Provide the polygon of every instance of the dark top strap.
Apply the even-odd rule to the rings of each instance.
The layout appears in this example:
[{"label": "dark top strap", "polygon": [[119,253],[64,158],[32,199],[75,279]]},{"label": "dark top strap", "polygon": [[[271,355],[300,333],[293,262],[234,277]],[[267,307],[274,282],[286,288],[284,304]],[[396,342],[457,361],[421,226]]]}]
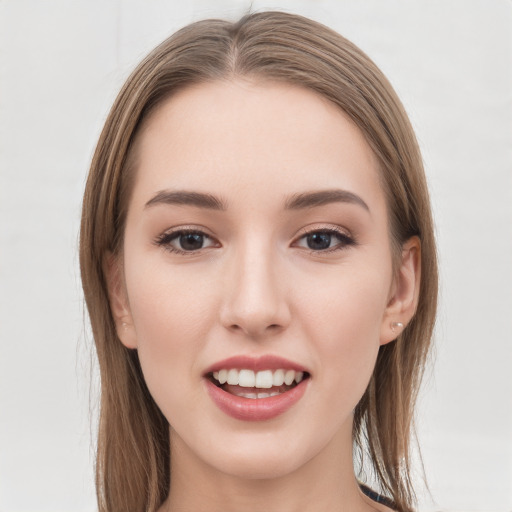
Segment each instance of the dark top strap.
[{"label": "dark top strap", "polygon": [[368,497],[377,503],[382,504],[392,509],[392,510],[396,510],[396,506],[392,500],[388,498],[377,493],[365,485],[363,484],[359,484],[362,492]]}]

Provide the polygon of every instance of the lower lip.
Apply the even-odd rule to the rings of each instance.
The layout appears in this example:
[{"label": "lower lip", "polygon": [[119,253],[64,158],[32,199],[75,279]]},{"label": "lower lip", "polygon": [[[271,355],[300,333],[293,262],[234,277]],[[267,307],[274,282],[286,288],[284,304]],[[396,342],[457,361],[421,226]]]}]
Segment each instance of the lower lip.
[{"label": "lower lip", "polygon": [[274,418],[282,414],[299,401],[305,392],[309,378],[302,381],[296,386],[288,391],[275,396],[258,399],[250,399],[230,394],[218,387],[209,380],[205,379],[206,384],[209,395],[218,407],[226,414],[236,419],[246,421],[262,421]]}]

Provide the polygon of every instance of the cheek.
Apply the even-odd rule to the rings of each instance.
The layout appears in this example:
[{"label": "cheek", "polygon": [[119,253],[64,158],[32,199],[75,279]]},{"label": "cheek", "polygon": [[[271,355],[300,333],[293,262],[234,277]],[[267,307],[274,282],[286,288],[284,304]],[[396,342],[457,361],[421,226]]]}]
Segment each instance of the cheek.
[{"label": "cheek", "polygon": [[134,258],[126,262],[127,288],[131,312],[136,332],[139,357],[149,387],[160,379],[167,384],[171,381],[189,374],[195,369],[195,356],[200,352],[208,337],[214,318],[213,297],[208,289],[197,290],[198,282],[187,279],[188,274],[164,264],[151,262],[150,258]]},{"label": "cheek", "polygon": [[379,272],[377,268],[373,270],[366,265],[361,272],[351,269],[347,272],[343,269],[335,274],[317,275],[312,284],[310,279],[307,287],[297,284],[294,290],[294,294],[298,299],[300,312],[298,316],[304,320],[306,324],[319,333],[326,332],[326,343],[329,339],[337,346],[336,340],[341,341],[349,347],[357,348],[356,343],[350,343],[350,340],[365,340],[369,343],[378,343],[380,326],[386,306],[390,283],[388,272]]},{"label": "cheek", "polygon": [[324,386],[335,396],[336,400],[345,402],[351,409],[355,406],[364,392],[373,371],[380,344],[380,330],[389,290],[389,277],[387,272],[379,272],[379,266],[372,272],[366,266],[363,274],[355,271],[348,273],[341,272],[337,279],[329,279],[317,284],[300,305],[300,314],[301,328],[313,342],[320,369],[318,376]]}]

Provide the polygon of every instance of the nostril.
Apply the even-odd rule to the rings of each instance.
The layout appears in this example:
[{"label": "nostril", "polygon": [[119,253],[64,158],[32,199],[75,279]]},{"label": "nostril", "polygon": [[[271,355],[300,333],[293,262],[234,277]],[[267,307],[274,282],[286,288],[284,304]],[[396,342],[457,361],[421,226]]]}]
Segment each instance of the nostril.
[{"label": "nostril", "polygon": [[[233,324],[229,326],[230,330],[238,332],[242,331],[246,332],[250,335],[256,334],[255,333],[256,329],[251,328],[251,325],[246,328],[245,328],[238,324]],[[261,330],[260,334],[271,331],[271,332],[278,331],[283,327],[279,324],[275,323],[269,325]]]}]

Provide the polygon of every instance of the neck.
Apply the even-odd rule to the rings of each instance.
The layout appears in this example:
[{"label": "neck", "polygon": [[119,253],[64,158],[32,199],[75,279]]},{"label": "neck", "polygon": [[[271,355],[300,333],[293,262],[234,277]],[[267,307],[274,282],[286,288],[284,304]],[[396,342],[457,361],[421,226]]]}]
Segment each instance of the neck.
[{"label": "neck", "polygon": [[224,473],[207,464],[192,453],[175,432],[171,432],[171,484],[169,497],[159,512],[250,512],[264,510],[286,512],[324,512],[328,510],[332,512],[367,512],[380,509],[361,493],[355,477],[353,467],[351,429],[342,430],[320,453],[300,467],[286,474],[265,478],[250,479]]}]

